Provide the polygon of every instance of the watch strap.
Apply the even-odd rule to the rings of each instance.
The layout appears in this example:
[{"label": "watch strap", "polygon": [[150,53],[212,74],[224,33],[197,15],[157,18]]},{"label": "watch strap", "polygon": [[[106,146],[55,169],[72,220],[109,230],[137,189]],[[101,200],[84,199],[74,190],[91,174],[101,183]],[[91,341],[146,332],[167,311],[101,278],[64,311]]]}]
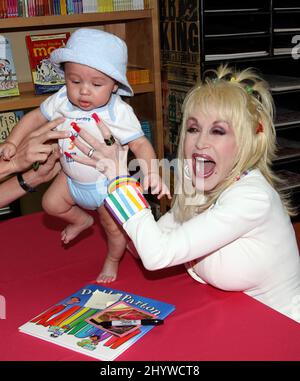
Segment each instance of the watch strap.
[{"label": "watch strap", "polygon": [[24,179],[21,173],[17,173],[17,175],[16,176],[19,183],[19,184],[24,191],[31,193],[36,191],[36,189],[28,185]]}]

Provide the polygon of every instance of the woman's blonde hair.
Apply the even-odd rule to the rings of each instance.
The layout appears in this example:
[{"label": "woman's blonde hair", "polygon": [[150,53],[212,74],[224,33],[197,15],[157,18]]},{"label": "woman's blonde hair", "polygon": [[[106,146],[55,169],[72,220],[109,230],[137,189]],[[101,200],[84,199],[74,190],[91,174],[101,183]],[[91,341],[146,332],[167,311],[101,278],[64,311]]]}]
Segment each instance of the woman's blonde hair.
[{"label": "woman's blonde hair", "polygon": [[[177,221],[181,222],[185,221],[207,209],[214,204],[221,193],[246,171],[254,168],[258,168],[270,184],[275,187],[280,181],[271,168],[271,162],[275,158],[276,144],[276,135],[273,120],[273,100],[267,83],[250,68],[242,71],[238,71],[227,66],[220,66],[219,68],[205,73],[204,80],[189,91],[183,103],[183,117],[178,150],[178,186],[173,201],[172,207]],[[202,113],[209,115],[212,110],[217,111],[219,119],[229,122],[233,129],[238,145],[238,150],[234,166],[223,182],[219,184],[212,190],[201,194],[192,186],[191,181],[184,173],[184,144],[186,133],[186,126],[187,120],[196,108],[200,109]],[[289,214],[295,214],[290,205],[288,195],[281,195],[281,199]],[[193,188],[193,194],[186,191]]]}]

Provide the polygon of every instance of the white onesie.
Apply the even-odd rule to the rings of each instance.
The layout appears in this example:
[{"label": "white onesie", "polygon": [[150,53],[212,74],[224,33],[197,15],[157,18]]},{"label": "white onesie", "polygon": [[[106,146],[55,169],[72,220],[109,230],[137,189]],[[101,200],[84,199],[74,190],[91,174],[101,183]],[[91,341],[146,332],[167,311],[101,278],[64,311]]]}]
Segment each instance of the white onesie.
[{"label": "white onesie", "polygon": [[[113,135],[122,145],[130,142],[144,135],[140,123],[134,113],[132,107],[122,100],[120,96],[116,94],[112,94],[110,101],[105,106],[89,111],[84,111],[74,105],[68,100],[66,88],[64,85],[59,91],[48,98],[41,104],[40,108],[42,113],[48,120],[52,120],[58,117],[62,117],[66,118],[65,122],[56,128],[59,130],[65,130],[70,131],[74,134],[76,133],[70,123],[76,121],[80,128],[85,129],[103,143],[103,138],[94,120],[91,116],[95,112],[110,129]],[[64,151],[74,155],[85,156],[69,139],[61,139],[59,142],[61,153],[61,162],[64,172],[72,179],[80,183],[88,184],[97,182],[106,177],[94,168],[78,163],[64,155]]]}]

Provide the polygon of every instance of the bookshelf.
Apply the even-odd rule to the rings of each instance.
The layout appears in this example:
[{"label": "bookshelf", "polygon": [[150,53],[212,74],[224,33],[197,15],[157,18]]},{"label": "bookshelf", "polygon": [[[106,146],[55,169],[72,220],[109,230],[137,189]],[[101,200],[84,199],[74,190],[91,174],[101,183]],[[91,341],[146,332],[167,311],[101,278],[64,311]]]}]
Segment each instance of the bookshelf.
[{"label": "bookshelf", "polygon": [[[162,117],[160,62],[158,11],[158,4],[157,0],[151,0],[147,9],[141,10],[120,11],[65,15],[8,18],[0,19],[0,29],[2,34],[9,38],[19,34],[19,38],[23,38],[22,34],[43,34],[45,29],[54,31],[72,28],[87,27],[99,28],[115,34],[127,42],[128,50],[128,64],[144,68],[149,70],[150,83],[132,85],[135,95],[131,98],[125,99],[134,109],[137,116],[140,120],[148,120],[151,124],[155,150],[158,158],[163,158],[163,140]],[[0,99],[0,112],[14,110],[25,110],[37,107],[48,95],[35,95],[32,82],[26,80],[19,82],[20,96]],[[20,52],[14,51],[14,60],[29,60]],[[164,201],[160,205],[164,210]]]},{"label": "bookshelf", "polygon": [[284,188],[292,192],[296,206],[300,206],[300,75],[299,70],[300,48],[300,7],[299,0],[247,0],[240,2],[233,0],[202,0],[189,7],[179,1],[171,2],[161,2],[160,12],[161,38],[161,59],[162,71],[164,140],[166,155],[171,158],[175,157],[178,140],[178,130],[181,118],[181,105],[186,93],[207,69],[215,68],[224,62],[241,69],[252,66],[269,82],[276,109],[275,125],[278,138],[278,157],[273,163],[275,171],[286,178]]}]

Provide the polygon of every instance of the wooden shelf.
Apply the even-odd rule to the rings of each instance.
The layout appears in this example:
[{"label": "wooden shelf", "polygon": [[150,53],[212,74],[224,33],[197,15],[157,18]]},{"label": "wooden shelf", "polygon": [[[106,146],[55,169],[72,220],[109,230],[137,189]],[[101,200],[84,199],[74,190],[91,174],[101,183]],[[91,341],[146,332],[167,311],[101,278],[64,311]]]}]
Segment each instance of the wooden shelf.
[{"label": "wooden shelf", "polygon": [[[0,110],[10,111],[14,110],[27,109],[38,107],[45,99],[51,95],[51,93],[40,95],[36,95],[34,91],[33,84],[31,83],[20,83],[19,86],[20,92],[20,96],[8,97],[4,98],[0,98]],[[151,83],[148,84],[132,85],[133,90],[135,94],[151,93],[154,92],[154,85]]]},{"label": "wooden shelf", "polygon": [[68,26],[86,24],[90,25],[94,23],[98,25],[102,23],[120,23],[132,20],[152,18],[152,12],[151,8],[146,10],[126,11],[121,11],[101,13],[92,13],[82,14],[64,15],[43,16],[27,17],[20,17],[0,19],[0,28],[1,32],[15,31],[24,29],[28,30],[33,29],[35,30],[50,27]]}]

